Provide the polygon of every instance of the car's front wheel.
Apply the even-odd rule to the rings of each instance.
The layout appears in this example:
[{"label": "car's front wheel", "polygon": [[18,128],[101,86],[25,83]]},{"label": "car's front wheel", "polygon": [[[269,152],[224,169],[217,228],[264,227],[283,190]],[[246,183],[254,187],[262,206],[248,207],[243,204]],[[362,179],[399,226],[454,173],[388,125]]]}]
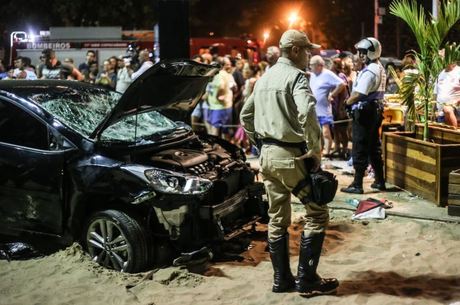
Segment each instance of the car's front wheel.
[{"label": "car's front wheel", "polygon": [[136,219],[123,212],[116,210],[106,210],[97,212],[89,218],[83,238],[85,246],[89,253],[92,259],[104,267],[124,272],[132,273],[142,271],[147,262],[148,258],[147,244],[143,229]]}]

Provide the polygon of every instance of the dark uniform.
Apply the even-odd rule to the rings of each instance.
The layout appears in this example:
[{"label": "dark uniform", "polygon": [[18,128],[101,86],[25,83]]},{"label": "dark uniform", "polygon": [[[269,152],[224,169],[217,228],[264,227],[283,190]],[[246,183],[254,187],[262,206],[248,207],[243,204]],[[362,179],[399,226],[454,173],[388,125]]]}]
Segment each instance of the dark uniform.
[{"label": "dark uniform", "polygon": [[[352,94],[359,94],[359,98],[357,102],[351,105],[351,114],[353,119],[352,126],[352,140],[353,144],[352,151],[353,164],[355,171],[354,181],[350,186],[340,189],[344,192],[351,193],[363,193],[363,179],[365,171],[369,163],[372,165],[375,175],[375,181],[370,187],[381,190],[385,190],[385,184],[383,172],[383,166],[381,146],[379,131],[383,117],[383,99],[385,91],[386,77],[385,70],[377,58],[371,61],[368,61],[368,65],[358,74],[357,79],[353,85]],[[380,49],[380,44],[375,38],[363,39],[365,44],[371,44],[376,43]],[[376,52],[374,47],[372,52]],[[380,54],[374,56],[380,57]]]}]

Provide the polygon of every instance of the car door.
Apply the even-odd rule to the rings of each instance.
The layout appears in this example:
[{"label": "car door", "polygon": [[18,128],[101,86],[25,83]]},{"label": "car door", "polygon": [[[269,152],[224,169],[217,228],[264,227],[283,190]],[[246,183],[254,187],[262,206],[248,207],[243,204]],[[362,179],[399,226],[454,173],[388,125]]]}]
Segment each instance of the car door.
[{"label": "car door", "polygon": [[64,163],[65,149],[59,149],[49,126],[30,112],[5,99],[0,99],[0,225],[8,231],[32,231],[53,234],[60,234],[63,230],[63,211],[64,203],[63,199]]}]

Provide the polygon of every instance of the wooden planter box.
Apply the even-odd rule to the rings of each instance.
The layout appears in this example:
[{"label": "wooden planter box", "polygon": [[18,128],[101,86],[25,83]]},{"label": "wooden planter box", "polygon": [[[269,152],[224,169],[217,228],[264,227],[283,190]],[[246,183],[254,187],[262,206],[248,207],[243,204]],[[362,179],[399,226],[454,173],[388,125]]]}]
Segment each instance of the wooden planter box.
[{"label": "wooden planter box", "polygon": [[448,215],[455,216],[460,216],[460,169],[454,171],[449,174],[448,199]]},{"label": "wooden planter box", "polygon": [[460,168],[460,132],[453,130],[430,126],[430,135],[432,142],[421,140],[423,136],[423,125],[416,125],[416,132],[402,132],[384,133],[382,146],[385,164],[385,171],[386,181],[420,196],[435,203],[440,206],[444,206],[448,204],[448,196],[449,172]]}]

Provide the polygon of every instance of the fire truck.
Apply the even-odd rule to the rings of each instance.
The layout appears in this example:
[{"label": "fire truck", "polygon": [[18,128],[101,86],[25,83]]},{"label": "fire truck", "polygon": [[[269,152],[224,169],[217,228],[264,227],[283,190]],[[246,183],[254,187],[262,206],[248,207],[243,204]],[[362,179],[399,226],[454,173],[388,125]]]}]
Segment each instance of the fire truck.
[{"label": "fire truck", "polygon": [[125,55],[129,45],[134,43],[141,49],[147,49],[151,50],[154,48],[153,41],[153,31],[122,31],[121,27],[52,27],[47,31],[41,31],[39,35],[35,35],[24,32],[11,32],[10,66],[13,60],[19,56],[29,57],[33,65],[38,65],[40,62],[40,56],[42,51],[49,48],[55,50],[57,57],[62,61],[66,58],[72,58],[76,66],[86,61],[86,53],[89,49],[95,51],[98,62],[100,63],[112,56],[116,56]]}]

